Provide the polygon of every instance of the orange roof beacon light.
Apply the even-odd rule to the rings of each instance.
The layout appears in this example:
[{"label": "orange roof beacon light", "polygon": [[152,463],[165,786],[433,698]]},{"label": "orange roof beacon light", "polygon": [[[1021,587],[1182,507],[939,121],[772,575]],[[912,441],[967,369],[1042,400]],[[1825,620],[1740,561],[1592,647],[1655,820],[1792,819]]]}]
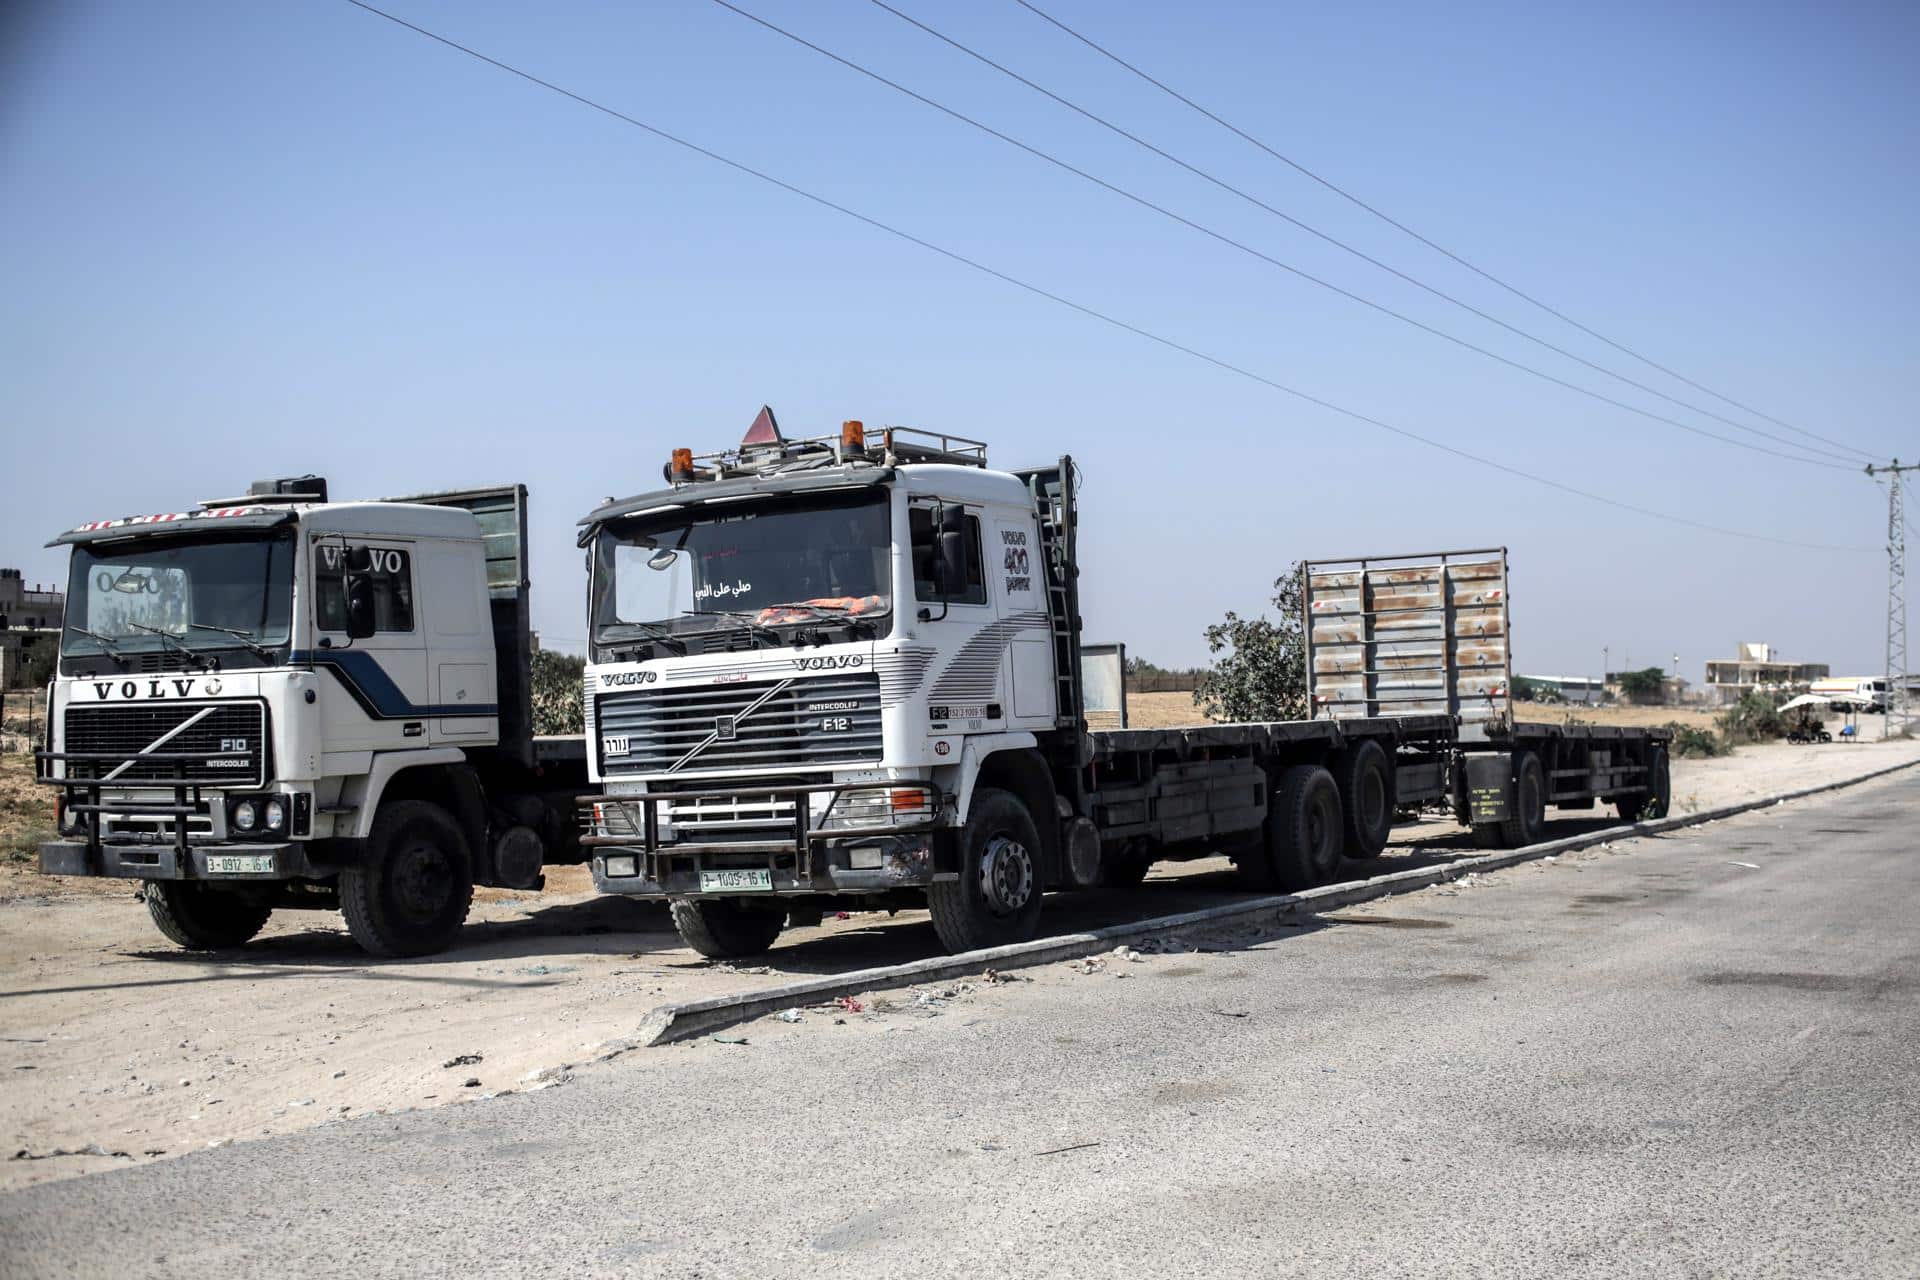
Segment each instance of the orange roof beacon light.
[{"label": "orange roof beacon light", "polygon": [[693,477],[692,449],[688,448],[674,448],[668,470],[670,482],[690,481]]},{"label": "orange roof beacon light", "polygon": [[841,433],[841,443],[843,451],[861,453],[865,452],[864,423],[859,420],[848,420],[843,423]]}]

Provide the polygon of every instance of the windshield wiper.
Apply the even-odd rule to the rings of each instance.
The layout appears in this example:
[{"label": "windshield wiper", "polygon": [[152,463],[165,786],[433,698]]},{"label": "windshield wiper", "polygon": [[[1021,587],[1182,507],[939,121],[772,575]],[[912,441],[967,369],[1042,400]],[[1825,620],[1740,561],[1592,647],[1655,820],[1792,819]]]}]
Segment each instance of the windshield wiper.
[{"label": "windshield wiper", "polygon": [[760,623],[755,615],[744,611],[718,610],[693,610],[694,616],[714,616],[731,618],[739,621],[751,636],[766,638],[773,645],[785,645],[789,640],[773,627]]},{"label": "windshield wiper", "polygon": [[130,659],[116,647],[112,638],[69,623],[67,629],[97,641],[108,656],[121,666],[127,665]]},{"label": "windshield wiper", "polygon": [[194,622],[188,622],[187,626],[192,629],[211,631],[225,634],[235,637],[254,655],[266,660],[271,660],[273,656],[272,651],[257,641],[250,632],[234,628]]},{"label": "windshield wiper", "polygon": [[688,651],[687,643],[683,638],[673,635],[666,624],[657,622],[621,622],[601,626],[598,634],[603,641],[614,639],[609,633],[630,629],[639,630],[644,637],[656,640],[669,646],[677,646],[679,653],[684,656]]},{"label": "windshield wiper", "polygon": [[127,625],[141,631],[159,636],[164,647],[178,650],[182,655],[205,666],[210,665],[208,659],[199,652],[178,639],[164,629],[152,627],[129,619]]},{"label": "windshield wiper", "polygon": [[[786,602],[765,606],[762,612],[791,610],[808,612],[814,619],[827,620],[845,624],[856,629],[864,627],[871,633],[878,634],[878,626],[874,619],[852,613],[846,606],[815,601]],[[821,636],[820,627],[814,626],[809,634],[814,637]]]}]

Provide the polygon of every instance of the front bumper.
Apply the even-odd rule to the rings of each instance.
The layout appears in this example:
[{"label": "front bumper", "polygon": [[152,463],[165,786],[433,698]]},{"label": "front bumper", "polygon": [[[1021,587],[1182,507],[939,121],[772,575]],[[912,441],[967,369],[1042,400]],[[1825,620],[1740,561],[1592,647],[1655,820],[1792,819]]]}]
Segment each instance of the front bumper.
[{"label": "front bumper", "polygon": [[[317,865],[310,855],[307,842],[239,842],[190,845],[184,855],[173,845],[102,843],[95,852],[85,840],[56,840],[39,845],[41,873],[53,875],[175,880],[268,881],[321,877],[335,873],[338,867]],[[270,858],[270,869],[249,871],[209,870],[208,858],[237,856]]]},{"label": "front bumper", "polygon": [[[832,842],[812,842],[804,854],[793,851],[748,852],[715,845],[680,847],[665,845],[650,854],[614,848],[597,848],[591,865],[595,887],[602,892],[645,897],[744,897],[778,895],[880,893],[898,889],[923,888],[942,878],[951,878],[951,832],[932,831],[908,834],[858,835]],[[702,872],[767,870],[768,888],[717,890],[702,888]],[[609,863],[618,869],[631,864],[634,874],[610,874]]]},{"label": "front bumper", "polygon": [[[603,892],[652,897],[870,893],[925,886],[952,870],[952,830],[944,824],[951,800],[925,782],[785,785],[737,791],[604,794],[578,797],[584,812],[592,816],[595,831],[580,842],[591,851],[595,885]],[[826,795],[829,815],[849,795],[870,796],[877,792],[892,797],[911,793],[920,798],[885,824],[814,826],[812,797]],[[750,889],[704,888],[705,872],[746,872],[765,882]],[[728,806],[733,819],[712,824],[711,802]],[[758,816],[740,819],[746,809]]]}]

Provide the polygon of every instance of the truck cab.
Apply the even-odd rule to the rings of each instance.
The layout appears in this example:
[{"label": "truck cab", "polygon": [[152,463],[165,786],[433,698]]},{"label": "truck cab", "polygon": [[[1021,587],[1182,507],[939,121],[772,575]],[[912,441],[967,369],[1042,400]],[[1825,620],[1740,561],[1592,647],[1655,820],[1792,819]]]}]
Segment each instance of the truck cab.
[{"label": "truck cab", "polygon": [[53,540],[71,547],[70,589],[40,781],[61,788],[60,837],[40,848],[44,872],[140,879],[157,926],[183,946],[234,946],[252,938],[276,907],[341,907],[356,940],[376,955],[418,954],[443,947],[464,920],[474,883],[533,887],[549,852],[565,853],[573,828],[565,778],[540,783],[549,764],[564,772],[566,747],[538,749],[530,736],[524,577],[520,567],[525,491],[519,487],[397,500],[329,502],[325,481],[310,477],[257,483],[249,494],[180,512],[89,522]]},{"label": "truck cab", "polygon": [[1052,754],[1078,751],[1079,705],[1060,679],[1073,673],[1058,603],[1065,576],[1051,554],[1038,477],[988,470],[982,443],[891,428],[869,439],[861,422],[846,422],[838,435],[787,441],[765,408],[737,449],[700,457],[678,449],[666,469],[667,488],[603,505],[582,522],[592,581],[585,719],[596,795],[588,837],[596,884],[605,891],[668,899],[685,940],[709,956],[763,951],[788,919],[815,919],[828,906],[931,905],[944,942],[958,950],[1030,935],[1044,889],[1061,882],[1062,811]]}]

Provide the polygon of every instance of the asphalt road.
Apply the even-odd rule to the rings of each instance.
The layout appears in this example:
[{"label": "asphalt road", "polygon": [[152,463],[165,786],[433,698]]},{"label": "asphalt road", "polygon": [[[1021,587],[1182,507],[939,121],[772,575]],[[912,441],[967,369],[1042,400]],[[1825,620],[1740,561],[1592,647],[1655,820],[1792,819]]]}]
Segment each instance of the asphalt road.
[{"label": "asphalt road", "polygon": [[1920,895],[1914,869],[1920,777],[1905,774],[1826,797],[1359,907],[1266,936],[1201,940],[1209,949],[972,990],[937,1006],[744,1027],[747,1044],[698,1043],[628,1054],[545,1091],[331,1127],[32,1188],[0,1198],[0,1271],[10,1275],[585,1275],[1036,1275],[1915,1276],[1920,1270]]}]

